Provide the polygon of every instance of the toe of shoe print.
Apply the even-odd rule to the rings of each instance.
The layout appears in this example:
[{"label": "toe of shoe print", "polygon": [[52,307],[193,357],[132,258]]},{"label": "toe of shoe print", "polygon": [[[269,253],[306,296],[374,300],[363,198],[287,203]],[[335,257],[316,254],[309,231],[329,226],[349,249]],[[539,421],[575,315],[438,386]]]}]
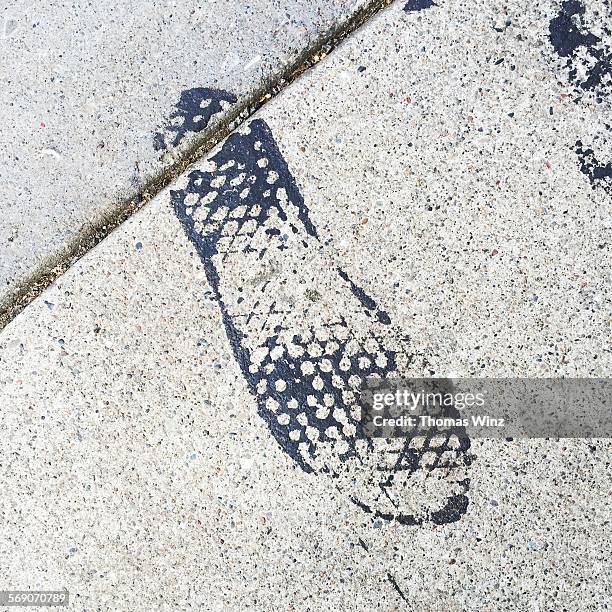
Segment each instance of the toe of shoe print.
[{"label": "toe of shoe print", "polygon": [[177,147],[188,133],[198,133],[206,128],[214,115],[220,113],[231,105],[237,102],[237,97],[233,94],[224,90],[205,87],[199,87],[183,91],[174,111],[170,115],[169,120],[162,131],[155,134],[153,144],[155,150],[163,150],[169,145]]}]

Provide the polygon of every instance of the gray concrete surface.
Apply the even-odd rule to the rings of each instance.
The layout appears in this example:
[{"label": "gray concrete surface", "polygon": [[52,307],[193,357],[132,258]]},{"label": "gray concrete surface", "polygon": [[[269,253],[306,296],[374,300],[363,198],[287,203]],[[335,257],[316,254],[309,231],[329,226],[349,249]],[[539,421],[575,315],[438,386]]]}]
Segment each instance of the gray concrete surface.
[{"label": "gray concrete surface", "polygon": [[[367,3],[363,0],[244,2],[233,1],[177,2],[143,1],[79,3],[44,2],[32,3],[19,0],[0,7],[0,111],[2,119],[0,155],[0,305],[30,275],[49,262],[78,236],[80,229],[107,217],[122,201],[137,194],[197,142],[237,105],[252,96],[267,80],[279,74],[322,37],[338,28]],[[210,97],[223,100],[197,112],[193,109]],[[222,90],[212,93],[201,89]]]},{"label": "gray concrete surface", "polygon": [[[350,342],[356,342],[388,374],[390,350],[403,374],[445,376],[608,377],[610,372],[610,213],[606,160],[611,160],[606,80],[589,92],[581,85],[593,64],[585,47],[561,56],[551,41],[551,21],[564,16],[558,3],[479,3],[467,12],[463,3],[450,1],[417,12],[396,3],[290,88],[79,262],[0,333],[2,535],[0,582],[16,588],[68,588],[76,609],[337,610],[603,610],[612,596],[609,535],[611,478],[609,440],[471,440],[471,465],[457,452],[456,470],[428,470],[423,456],[417,470],[398,474],[387,501],[378,492],[375,469],[388,457],[382,448],[353,461],[359,450],[347,433],[348,452],[334,437],[313,443],[316,420],[304,409],[306,422],[295,425],[300,448],[283,427],[285,400],[304,390],[317,395],[311,367],[326,371],[316,343],[332,354],[327,330],[353,365],[331,367],[340,378],[363,373],[351,360]],[[470,502],[456,513],[436,514],[446,501],[465,496]],[[300,364],[297,387],[276,373],[292,364]],[[597,5],[586,6],[583,30]],[[298,357],[301,341],[311,358]]]}]

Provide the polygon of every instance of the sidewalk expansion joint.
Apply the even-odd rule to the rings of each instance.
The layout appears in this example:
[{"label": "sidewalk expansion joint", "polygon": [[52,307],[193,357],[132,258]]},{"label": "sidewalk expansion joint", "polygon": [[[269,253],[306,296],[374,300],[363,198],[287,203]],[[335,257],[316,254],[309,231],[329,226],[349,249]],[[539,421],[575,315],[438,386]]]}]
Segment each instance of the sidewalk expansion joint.
[{"label": "sidewalk expansion joint", "polygon": [[294,61],[280,72],[271,76],[249,96],[239,101],[228,110],[226,115],[209,130],[204,130],[196,143],[171,165],[147,181],[143,188],[129,197],[116,202],[108,210],[85,224],[76,232],[68,243],[56,253],[42,261],[33,272],[23,278],[11,292],[0,301],[0,331],[7,325],[37,297],[82,257],[102,241],[112,232],[180,176],[191,164],[207,155],[216,145],[305,72],[312,68],[333,51],[347,38],[359,29],[372,17],[393,2],[393,0],[372,0],[348,19],[344,24],[325,33],[314,43],[300,53]]}]

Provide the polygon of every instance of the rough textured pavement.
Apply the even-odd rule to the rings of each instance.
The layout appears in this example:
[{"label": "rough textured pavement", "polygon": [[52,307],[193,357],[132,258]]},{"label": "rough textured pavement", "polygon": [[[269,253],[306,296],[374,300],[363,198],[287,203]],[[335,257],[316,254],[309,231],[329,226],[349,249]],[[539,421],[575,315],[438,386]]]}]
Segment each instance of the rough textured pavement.
[{"label": "rough textured pavement", "polygon": [[451,610],[603,610],[610,600],[610,445],[608,440],[472,440],[469,447],[447,448],[445,469],[431,468],[432,449],[415,449],[384,495],[377,479],[387,478],[393,448],[360,449],[351,431],[350,378],[370,372],[444,376],[609,376],[610,82],[602,71],[609,54],[609,10],[603,4],[574,2],[509,5],[487,1],[467,11],[461,2],[395,4],[292,86],[72,268],[0,334],[2,402],[2,540],[0,582],[20,588],[68,588],[76,609]]},{"label": "rough textured pavement", "polygon": [[119,4],[99,1],[76,5],[53,2],[33,4],[20,0],[4,7],[0,19],[0,105],[3,121],[0,143],[0,307],[31,274],[54,261],[81,231],[115,211],[120,203],[139,194],[151,179],[159,176],[196,143],[202,141],[219,122],[326,35],[340,28],[352,15],[366,4],[365,0],[242,2],[235,1],[173,2],[130,0]]}]

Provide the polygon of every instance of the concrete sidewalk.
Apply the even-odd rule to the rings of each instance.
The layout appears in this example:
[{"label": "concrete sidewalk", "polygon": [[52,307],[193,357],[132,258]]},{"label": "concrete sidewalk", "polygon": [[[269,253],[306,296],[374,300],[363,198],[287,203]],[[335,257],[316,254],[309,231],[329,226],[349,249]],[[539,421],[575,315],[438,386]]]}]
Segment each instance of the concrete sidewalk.
[{"label": "concrete sidewalk", "polygon": [[610,371],[609,216],[610,101],[606,79],[589,86],[594,63],[610,45],[591,22],[595,4],[577,14],[585,43],[572,51],[560,46],[556,35],[573,5],[478,3],[470,10],[454,1],[395,3],[287,89],[73,267],[0,333],[1,475],[3,529],[0,582],[16,588],[68,588],[75,609],[337,610],[602,610],[610,599],[610,440],[472,440],[469,447],[448,446],[444,470],[435,466],[436,448],[410,450],[415,463],[395,470],[389,461],[407,448],[361,449],[352,429],[350,387],[364,375],[523,377],[608,377]]},{"label": "concrete sidewalk", "polygon": [[342,29],[348,20],[367,5],[366,0],[289,0],[285,2],[170,2],[131,0],[118,4],[106,2],[67,4],[55,2],[33,3],[17,0],[0,13],[0,106],[3,122],[0,147],[0,313],[25,282],[52,268],[96,228],[109,222],[155,180],[230,117],[263,94],[266,84],[278,77],[325,38]]}]

